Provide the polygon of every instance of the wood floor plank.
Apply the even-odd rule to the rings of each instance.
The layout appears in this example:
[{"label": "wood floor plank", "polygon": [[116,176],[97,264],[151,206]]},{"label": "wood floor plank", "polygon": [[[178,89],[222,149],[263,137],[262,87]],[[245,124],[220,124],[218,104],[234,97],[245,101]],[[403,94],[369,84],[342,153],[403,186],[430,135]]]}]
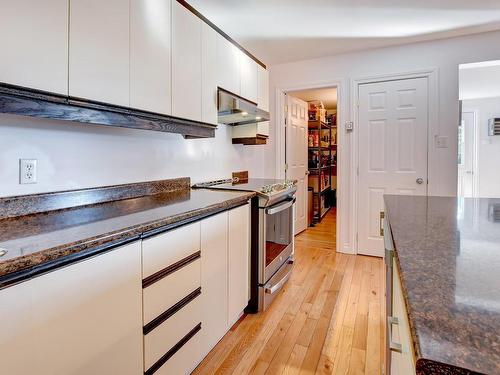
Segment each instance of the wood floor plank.
[{"label": "wood floor plank", "polygon": [[281,374],[284,369],[294,347],[301,330],[307,318],[307,313],[299,312],[296,316],[282,343],[279,348],[272,360],[266,374]]},{"label": "wood floor plank", "polygon": [[307,350],[307,347],[302,345],[296,344],[293,349],[288,361],[285,366],[284,371],[283,369],[282,375],[295,375],[299,374],[301,366]]}]

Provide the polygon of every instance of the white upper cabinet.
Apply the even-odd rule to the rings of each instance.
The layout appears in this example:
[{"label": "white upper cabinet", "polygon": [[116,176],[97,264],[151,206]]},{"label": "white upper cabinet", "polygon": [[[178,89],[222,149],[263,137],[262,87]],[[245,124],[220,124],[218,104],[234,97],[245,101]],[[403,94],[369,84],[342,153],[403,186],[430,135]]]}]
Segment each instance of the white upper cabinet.
[{"label": "white upper cabinet", "polygon": [[241,51],[239,51],[240,55],[240,96],[253,102],[257,103],[258,99],[258,64],[251,58]]},{"label": "white upper cabinet", "polygon": [[0,11],[0,43],[2,50],[0,61],[0,81],[6,83],[67,95],[68,89],[68,66],[67,61],[68,47],[68,17],[69,5],[68,0],[48,0],[44,1],[30,0],[20,0],[12,1],[6,0],[1,2]]},{"label": "white upper cabinet", "polygon": [[235,94],[240,95],[240,84],[241,86],[240,78],[241,74],[240,69],[240,64],[241,60],[240,56],[241,52],[238,48],[222,36],[223,35],[217,34],[217,77],[218,86]]},{"label": "white upper cabinet", "polygon": [[129,36],[129,0],[71,0],[70,11],[69,68],[69,95],[72,96],[124,106],[129,106]]},{"label": "white upper cabinet", "polygon": [[202,117],[202,20],[196,16],[176,1],[173,1],[172,32],[172,116],[201,121]]},{"label": "white upper cabinet", "polygon": [[171,4],[171,0],[130,0],[130,106],[134,108],[169,115],[171,114]]},{"label": "white upper cabinet", "polygon": [[212,27],[205,23],[203,23],[202,28],[202,121],[213,124],[217,124],[217,56],[216,52],[217,36],[217,32]]},{"label": "white upper cabinet", "polygon": [[263,66],[258,65],[258,107],[263,110],[269,111],[269,74],[267,70],[262,67]]}]

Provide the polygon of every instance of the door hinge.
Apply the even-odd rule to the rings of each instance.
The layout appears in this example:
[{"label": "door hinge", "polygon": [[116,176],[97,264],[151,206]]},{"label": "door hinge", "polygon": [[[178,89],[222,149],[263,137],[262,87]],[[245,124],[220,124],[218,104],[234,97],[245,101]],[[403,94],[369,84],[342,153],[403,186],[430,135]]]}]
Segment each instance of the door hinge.
[{"label": "door hinge", "polygon": [[285,105],[284,108],[285,113],[289,112],[288,111],[288,105]]},{"label": "door hinge", "polygon": [[289,170],[288,169],[288,165],[286,162],[285,164],[284,168],[285,166],[285,171]]},{"label": "door hinge", "polygon": [[379,231],[380,236],[384,236],[384,223],[385,213],[386,212],[382,211],[380,213],[380,223],[379,221],[380,229],[380,233]]}]

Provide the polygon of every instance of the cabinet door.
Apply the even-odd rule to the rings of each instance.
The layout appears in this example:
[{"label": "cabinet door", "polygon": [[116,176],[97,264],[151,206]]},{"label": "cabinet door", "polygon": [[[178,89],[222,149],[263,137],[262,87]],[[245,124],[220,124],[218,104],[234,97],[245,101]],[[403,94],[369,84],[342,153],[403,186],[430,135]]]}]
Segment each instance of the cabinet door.
[{"label": "cabinet door", "polygon": [[9,1],[1,1],[0,20],[0,43],[2,50],[0,61],[0,81],[6,83],[67,95],[68,67],[68,22],[69,0],[48,0],[44,1],[30,0],[23,0]]},{"label": "cabinet door", "polygon": [[69,95],[81,98],[129,107],[129,0],[71,0],[70,13],[69,69]]},{"label": "cabinet door", "polygon": [[249,300],[249,288],[250,236],[250,204],[245,205],[229,211],[228,234],[228,322],[229,326],[235,323],[241,315]]},{"label": "cabinet door", "polygon": [[202,299],[202,355],[207,354],[211,349],[223,336],[226,332],[227,328],[227,314],[228,310],[227,291],[228,279],[227,275],[228,263],[227,259],[228,239],[228,213],[224,212],[206,219],[201,222],[201,277]]},{"label": "cabinet door", "polygon": [[266,111],[269,111],[269,74],[267,70],[262,67],[263,66],[258,65],[258,107]]},{"label": "cabinet door", "polygon": [[0,346],[2,373],[23,375],[40,374],[62,375],[69,374],[138,374],[143,372],[142,335],[142,315],[141,251],[140,242],[136,242],[7,288],[0,291],[0,321],[4,322],[0,331]]},{"label": "cabinet door", "polygon": [[258,64],[254,61],[251,58],[241,51],[239,51],[240,57],[240,95],[244,98],[256,103],[258,102]]},{"label": "cabinet door", "polygon": [[201,121],[202,104],[202,46],[201,42],[202,38],[202,21],[178,2],[174,0],[173,4],[172,31],[172,115],[177,117]]},{"label": "cabinet door", "polygon": [[205,23],[203,23],[202,30],[202,121],[208,123],[217,124],[217,54],[216,50],[217,38],[217,32],[212,27]]},{"label": "cabinet door", "polygon": [[217,78],[218,86],[235,94],[240,95],[240,78],[241,74],[240,69],[240,57],[241,51],[234,45],[221,35],[217,33]]},{"label": "cabinet door", "polygon": [[392,303],[393,315],[398,320],[398,324],[393,324],[391,328],[393,333],[392,338],[395,342],[399,342],[401,345],[401,353],[391,351],[391,374],[396,375],[408,375],[415,374],[415,364],[413,346],[409,327],[408,316],[404,300],[400,278],[395,258],[393,260],[393,299]]},{"label": "cabinet door", "polygon": [[170,115],[171,111],[171,0],[130,0],[130,103],[131,107],[148,111]]}]

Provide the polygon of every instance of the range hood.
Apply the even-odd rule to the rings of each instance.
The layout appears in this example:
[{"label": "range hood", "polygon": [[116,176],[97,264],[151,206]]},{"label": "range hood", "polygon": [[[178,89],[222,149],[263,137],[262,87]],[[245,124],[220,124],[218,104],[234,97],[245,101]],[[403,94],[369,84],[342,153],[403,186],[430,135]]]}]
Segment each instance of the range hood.
[{"label": "range hood", "polygon": [[239,125],[251,124],[265,121],[269,121],[270,117],[269,112],[263,110],[257,107],[257,104],[247,100],[237,95],[220,88],[218,90],[218,123],[223,124],[236,126]]}]

